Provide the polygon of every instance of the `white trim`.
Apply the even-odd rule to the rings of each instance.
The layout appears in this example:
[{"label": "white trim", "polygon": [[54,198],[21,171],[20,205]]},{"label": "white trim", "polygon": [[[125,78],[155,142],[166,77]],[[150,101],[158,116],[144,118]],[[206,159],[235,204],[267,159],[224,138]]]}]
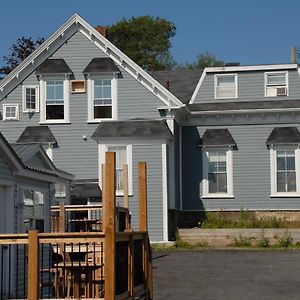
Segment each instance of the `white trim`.
[{"label": "white trim", "polygon": [[[284,74],[285,76],[285,85],[278,85],[278,87],[286,87],[287,91],[287,95],[285,96],[289,96],[289,75],[288,71],[275,71],[273,72],[265,72],[264,75],[264,96],[268,98],[273,97],[284,97],[282,96],[268,96],[267,93],[267,79],[268,75],[277,74]],[[276,86],[273,87],[276,88]]]},{"label": "white trim", "polygon": [[264,108],[260,109],[251,109],[233,110],[229,110],[201,111],[191,111],[191,114],[194,115],[210,115],[214,114],[215,115],[234,114],[256,113],[262,113],[266,114],[268,113],[287,112],[296,112],[300,111],[300,108],[283,108],[275,109],[269,108],[267,109]]},{"label": "white trim", "polygon": [[51,144],[50,143],[46,149],[46,151],[45,151],[51,161],[53,162],[53,145]]},{"label": "white trim", "polygon": [[242,66],[238,66],[210,67],[205,68],[206,73],[210,72],[211,73],[231,72],[246,71],[260,71],[267,70],[292,69],[297,69],[299,65],[295,64],[275,64],[273,65],[262,65]]},{"label": "white trim", "polygon": [[[39,62],[43,61],[51,55],[62,44],[54,45],[57,47],[52,47],[57,40],[62,41],[69,38],[72,34],[78,30],[83,34],[100,49],[113,59],[115,63],[125,70],[156,96],[164,103],[169,106],[173,103],[180,108],[185,105],[171,93],[157,81],[128,57],[84,20],[78,15],[78,14],[74,14],[52,35],[37,49],[29,56],[17,67],[0,82],[0,93],[2,99],[10,90],[4,88],[16,78],[19,77],[21,72],[25,71],[28,66],[34,65],[36,61]],[[32,69],[28,68],[27,73],[32,72]],[[38,56],[42,55],[42,59]],[[156,89],[157,93],[153,93]],[[15,84],[18,84],[17,80]]]},{"label": "white trim", "polygon": [[114,137],[108,138],[110,137],[104,137],[106,138],[101,138],[96,142],[103,144],[119,145],[119,144],[123,145],[127,144],[140,145],[148,145],[159,144],[168,143],[168,140],[165,138],[158,139],[154,137],[155,138],[145,138],[125,137],[120,137],[118,138]]},{"label": "white trim", "polygon": [[[272,146],[270,149],[270,177],[271,189],[271,193],[270,197],[300,197],[300,148],[296,146],[292,147],[291,146],[283,147],[278,146],[275,150]],[[277,150],[294,150],[295,152],[295,160],[296,180],[296,192],[277,192],[277,160]]]},{"label": "white trim", "polygon": [[190,101],[189,104],[193,104],[198,93],[200,88],[201,87],[203,82],[206,75],[206,69],[205,69],[202,74],[198,83],[197,84],[197,85],[193,93]]},{"label": "white trim", "polygon": [[[227,74],[215,74],[214,77],[214,98],[217,99],[233,99],[238,98],[238,76],[235,72],[235,74],[229,73],[225,73]],[[232,76],[234,77],[235,91],[235,95],[233,96],[221,97],[217,97],[217,91],[218,85],[217,87],[218,78],[221,77],[228,77],[228,76],[232,77]]]},{"label": "white trim", "polygon": [[[203,175],[202,186],[202,198],[234,198],[233,185],[233,152],[232,147],[218,147],[210,148],[212,147],[208,147],[204,149],[202,149],[202,170]],[[216,151],[214,150],[226,151],[226,160],[227,182],[227,193],[209,193],[208,169],[208,153],[211,151]]]},{"label": "white trim", "polygon": [[98,80],[97,76],[93,76],[92,79],[89,75],[87,81],[88,99],[88,118],[87,123],[98,123],[104,121],[106,121],[117,120],[118,112],[118,107],[117,109],[118,101],[117,99],[118,95],[117,88],[118,90],[117,81],[117,77],[115,74],[112,78],[100,76],[99,80],[110,80],[111,82],[111,91],[112,105],[111,103],[112,109],[112,114],[111,118],[94,118],[94,80]]},{"label": "white trim", "polygon": [[[39,85],[23,85],[22,88],[22,112],[25,113],[35,112],[39,112]],[[34,109],[26,109],[26,89],[35,89],[35,96],[36,108]]]},{"label": "white trim", "polygon": [[167,144],[162,144],[162,183],[163,203],[163,241],[167,242],[168,240],[168,186],[167,167]]},{"label": "white trim", "polygon": [[[46,77],[41,77],[40,82],[40,120],[39,124],[66,124],[70,123],[69,102],[69,91],[70,87],[68,78],[65,76],[59,75],[61,76],[50,77],[44,76]],[[46,117],[46,86],[48,79],[49,81],[54,80],[63,81],[63,87],[64,107],[64,119],[51,119],[47,120]]]},{"label": "white trim", "polygon": [[[3,121],[18,121],[19,119],[19,105],[17,104],[3,104]],[[6,114],[6,109],[9,107],[15,107],[16,109],[16,113],[15,117],[7,117]]]},{"label": "white trim", "polygon": [[179,126],[179,169],[180,175],[179,173],[180,185],[180,210],[184,209],[183,208],[183,191],[182,189],[183,187],[182,182],[183,184],[182,175],[182,169],[183,171],[182,164],[182,126]]}]

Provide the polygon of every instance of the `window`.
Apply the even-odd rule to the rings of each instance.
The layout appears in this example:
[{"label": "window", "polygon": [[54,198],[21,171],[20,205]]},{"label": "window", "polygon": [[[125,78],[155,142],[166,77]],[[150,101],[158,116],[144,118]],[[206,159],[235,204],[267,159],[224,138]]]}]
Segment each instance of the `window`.
[{"label": "window", "polygon": [[215,99],[238,98],[237,97],[237,74],[224,74],[220,75],[215,75],[215,80],[214,78],[215,86]]},{"label": "window", "polygon": [[270,149],[271,159],[271,194],[274,196],[300,194],[299,175],[299,163],[300,153],[299,149],[288,148],[284,149],[278,148],[280,149]]},{"label": "window", "polygon": [[213,148],[209,149],[203,149],[203,197],[233,197],[233,191],[232,156],[232,149],[230,148],[216,149]]},{"label": "window", "polygon": [[116,152],[116,190],[119,191],[123,191],[123,170],[124,164],[127,164],[127,151],[126,146],[108,146],[107,149],[108,152]]},{"label": "window", "polygon": [[61,80],[50,80],[46,82],[46,120],[59,119],[64,119],[64,92],[63,81]]},{"label": "window", "polygon": [[105,78],[94,78],[88,80],[88,120],[89,122],[105,120],[106,119],[117,119],[117,79],[115,78],[109,79]]},{"label": "window", "polygon": [[[102,166],[105,162],[105,152],[116,152],[116,195],[123,195],[123,183],[124,165],[128,165],[128,193],[132,195],[132,145],[119,145],[113,144],[107,145],[99,144],[99,179],[102,179]],[[100,186],[102,189],[102,180],[100,180]]]},{"label": "window", "polygon": [[19,108],[18,104],[3,104],[3,120],[19,120]]},{"label": "window", "polygon": [[69,83],[67,79],[57,78],[52,79],[47,78],[47,79],[41,81],[40,85],[41,95],[41,123],[69,123]]},{"label": "window", "polygon": [[32,229],[36,229],[43,233],[44,229],[44,194],[41,192],[27,189],[23,189],[23,229],[26,233],[27,232]]},{"label": "window", "polygon": [[23,86],[23,112],[38,112],[39,110],[39,87],[37,86]]},{"label": "window", "polygon": [[58,198],[65,198],[66,196],[66,184],[62,183],[56,183],[55,186],[55,197]]},{"label": "window", "polygon": [[288,72],[268,72],[266,73],[265,74],[265,97],[269,97],[286,96],[288,95]]}]

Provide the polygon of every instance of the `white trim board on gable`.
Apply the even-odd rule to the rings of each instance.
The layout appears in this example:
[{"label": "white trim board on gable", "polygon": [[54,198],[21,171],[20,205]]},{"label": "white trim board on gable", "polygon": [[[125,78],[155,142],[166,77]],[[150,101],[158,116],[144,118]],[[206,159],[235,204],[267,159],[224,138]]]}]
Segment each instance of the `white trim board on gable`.
[{"label": "white trim board on gable", "polygon": [[185,105],[145,71],[134,62],[108,40],[98,32],[89,24],[77,14],[74,14],[52,35],[17,67],[8,75],[4,78],[0,84],[0,101],[36,69],[36,68],[52,54],[78,30],[92,42],[109,57],[121,68],[127,72],[158,98],[167,106],[175,106],[179,108]]}]

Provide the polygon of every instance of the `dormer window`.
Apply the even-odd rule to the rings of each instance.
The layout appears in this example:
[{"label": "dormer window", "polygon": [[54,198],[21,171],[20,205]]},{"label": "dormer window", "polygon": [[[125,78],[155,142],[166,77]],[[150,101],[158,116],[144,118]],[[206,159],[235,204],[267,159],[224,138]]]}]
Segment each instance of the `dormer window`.
[{"label": "dormer window", "polygon": [[265,97],[273,97],[284,96],[288,96],[288,72],[266,72],[265,75]]},{"label": "dormer window", "polygon": [[217,74],[219,75],[215,75],[214,81],[215,89],[215,99],[222,99],[237,98],[237,74]]},{"label": "dormer window", "polygon": [[87,79],[88,107],[88,122],[100,122],[103,120],[117,120],[117,88],[118,76],[120,72],[119,68],[115,64],[112,59],[108,58],[103,58],[93,58],[83,71],[83,73]]},{"label": "dormer window", "polygon": [[41,123],[69,123],[69,78],[72,72],[66,62],[62,59],[47,59],[37,68],[36,73],[40,80],[40,119]]}]

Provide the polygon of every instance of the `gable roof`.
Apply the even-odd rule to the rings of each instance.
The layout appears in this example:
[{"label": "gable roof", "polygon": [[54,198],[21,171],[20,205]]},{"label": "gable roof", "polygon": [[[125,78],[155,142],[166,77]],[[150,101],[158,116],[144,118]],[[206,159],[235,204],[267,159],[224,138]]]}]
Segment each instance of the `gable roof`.
[{"label": "gable roof", "polygon": [[149,74],[155,78],[160,84],[168,89],[172,93],[182,102],[185,104],[189,103],[190,100],[200,78],[204,70],[190,70],[156,71],[150,71]]},{"label": "gable roof", "polygon": [[27,126],[19,137],[16,143],[26,144],[31,143],[45,143],[56,144],[57,142],[53,134],[48,126]]},{"label": "gable roof", "polygon": [[80,31],[81,33],[115,62],[117,66],[123,69],[127,72],[146,88],[162,101],[165,105],[169,106],[182,107],[183,103],[175,96],[121,51],[83,19],[78,14],[74,14],[53,34],[47,39],[30,55],[18,66],[0,82],[0,100],[1,100],[34,71],[42,63],[47,59],[73,35],[76,31]]},{"label": "gable roof", "polygon": [[171,132],[165,121],[157,120],[129,120],[127,121],[120,121],[104,122],[99,125],[91,137],[96,140],[103,138],[128,138],[126,137],[144,138],[170,139],[173,137]]}]

